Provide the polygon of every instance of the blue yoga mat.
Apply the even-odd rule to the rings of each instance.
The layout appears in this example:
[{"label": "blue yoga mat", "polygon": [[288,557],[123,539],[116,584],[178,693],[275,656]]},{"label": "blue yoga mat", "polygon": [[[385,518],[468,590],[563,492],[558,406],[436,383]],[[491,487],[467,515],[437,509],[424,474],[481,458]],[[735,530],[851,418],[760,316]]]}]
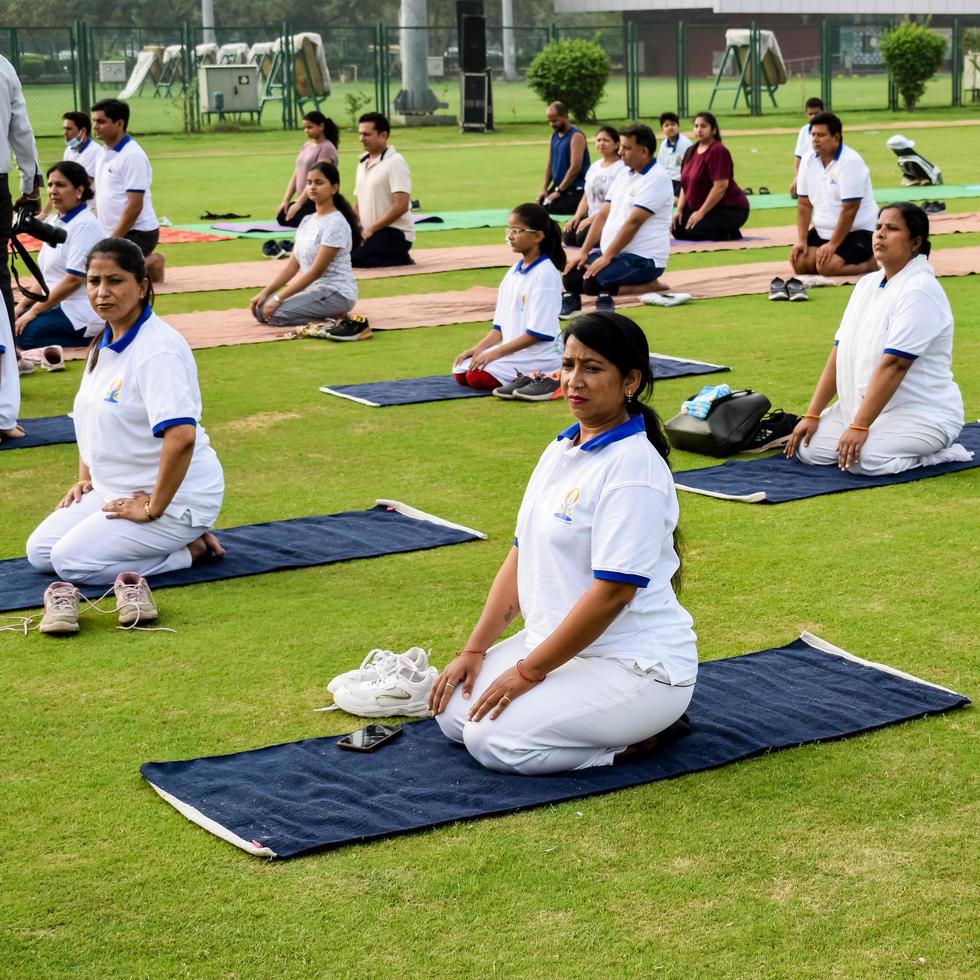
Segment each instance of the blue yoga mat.
[{"label": "blue yoga mat", "polygon": [[[426,377],[340,386],[323,386],[319,389],[325,393],[349,399],[371,407],[382,407],[478,397],[490,395],[489,391],[477,390],[458,384],[450,374]],[[675,358],[664,355],[652,355],[651,364],[655,380],[664,380],[731,370],[726,366]]]},{"label": "blue yoga mat", "polygon": [[742,502],[775,504],[827,494],[906,483],[957,472],[980,466],[980,423],[972,423],[965,426],[956,441],[975,454],[973,460],[915,468],[896,475],[882,476],[864,476],[841,471],[835,466],[818,466],[801,464],[797,459],[787,459],[781,454],[750,460],[731,460],[720,465],[674,473],[677,488],[705,495]]},{"label": "blue yoga mat", "polygon": [[[154,589],[193,584],[434,548],[484,538],[481,532],[448,522],[395,501],[378,500],[373,509],[293,519],[221,529],[216,532],[226,552],[222,559],[183,570],[150,577],[148,581]],[[0,561],[0,612],[37,607],[42,604],[44,590],[56,577],[32,570],[25,557]],[[80,591],[89,598],[96,598],[106,590],[103,586],[81,586]]]},{"label": "blue yoga mat", "polygon": [[625,764],[545,777],[526,777],[493,772],[480,766],[462,746],[447,741],[433,720],[407,725],[399,738],[371,755],[342,752],[335,745],[338,736],[314,738],[233,754],[179,762],[145,763],[140,770],[145,779],[188,818],[253,854],[284,859],[308,852],[603,793],[709,769],[772,750],[835,739],[970,704],[961,695],[856,658],[805,633],[787,646],[703,664],[689,711],[694,733],[657,753]]},{"label": "blue yoga mat", "polygon": [[66,414],[62,416],[44,417],[32,419],[24,419],[19,422],[27,434],[23,438],[0,441],[0,450],[31,448],[41,446],[76,442],[74,423]]}]

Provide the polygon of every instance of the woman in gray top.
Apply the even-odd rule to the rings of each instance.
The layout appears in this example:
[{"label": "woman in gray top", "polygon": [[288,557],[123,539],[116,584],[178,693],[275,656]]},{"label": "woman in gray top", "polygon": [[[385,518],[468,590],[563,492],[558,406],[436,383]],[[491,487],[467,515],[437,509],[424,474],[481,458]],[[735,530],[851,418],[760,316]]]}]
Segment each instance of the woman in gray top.
[{"label": "woman in gray top", "polygon": [[343,317],[352,309],[357,299],[357,289],[350,258],[352,249],[360,245],[361,233],[357,218],[349,204],[340,193],[340,178],[336,167],[324,160],[313,165],[308,173],[306,193],[317,209],[302,220],[297,230],[294,248],[287,262],[270,284],[251,300],[250,307],[257,321],[277,326],[296,325]]}]

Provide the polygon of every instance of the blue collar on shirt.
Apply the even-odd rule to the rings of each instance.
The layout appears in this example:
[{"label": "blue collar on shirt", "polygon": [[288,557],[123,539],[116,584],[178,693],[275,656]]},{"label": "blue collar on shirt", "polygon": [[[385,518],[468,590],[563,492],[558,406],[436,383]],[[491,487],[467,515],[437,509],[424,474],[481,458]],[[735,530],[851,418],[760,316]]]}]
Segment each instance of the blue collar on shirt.
[{"label": "blue collar on shirt", "polygon": [[531,263],[528,265],[524,265],[523,257],[519,260],[514,269],[520,274],[525,275],[542,262],[549,258],[545,255],[541,255]]},{"label": "blue collar on shirt", "polygon": [[653,158],[648,165],[640,171],[629,170],[631,173],[643,175],[647,174],[656,163],[657,162],[655,158]]},{"label": "blue collar on shirt", "polygon": [[89,209],[87,202],[82,202],[65,214],[59,217],[62,224],[67,224],[68,223],[81,213]]},{"label": "blue collar on shirt", "polygon": [[85,142],[74,149],[75,154],[80,154],[85,151],[92,141],[90,137],[85,140]]},{"label": "blue collar on shirt", "polygon": [[837,150],[835,153],[833,159],[837,161],[840,157],[844,147],[843,141],[842,140]]},{"label": "blue collar on shirt", "polygon": [[666,146],[672,153],[676,153],[676,149],[679,141],[679,133],[678,136],[672,143],[669,139],[665,139],[664,142]]},{"label": "blue collar on shirt", "polygon": [[[620,440],[641,432],[645,432],[645,423],[642,415],[636,415],[615,427],[578,446],[582,451],[589,452],[597,450]],[[556,441],[564,439],[573,440],[578,437],[580,429],[580,423],[576,422],[557,436]]]},{"label": "blue collar on shirt", "polygon": [[107,348],[117,353],[121,352],[135,340],[140,328],[152,314],[152,309],[148,304],[133,325],[118,341],[111,342],[111,330],[107,325],[99,345],[99,349]]},{"label": "blue collar on shirt", "polygon": [[128,134],[127,134],[117,144],[109,149],[115,152],[120,152],[128,143],[132,141],[132,137]]}]

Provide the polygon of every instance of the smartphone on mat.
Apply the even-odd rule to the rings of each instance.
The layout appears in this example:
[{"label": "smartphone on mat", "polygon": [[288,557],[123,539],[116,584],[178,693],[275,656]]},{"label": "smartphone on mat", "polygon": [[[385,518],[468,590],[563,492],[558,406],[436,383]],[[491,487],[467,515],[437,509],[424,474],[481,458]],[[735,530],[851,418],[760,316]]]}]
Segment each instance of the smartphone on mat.
[{"label": "smartphone on mat", "polygon": [[337,741],[337,747],[345,750],[361,752],[373,752],[392,740],[401,734],[403,725],[393,725],[371,724],[363,728],[347,735]]}]

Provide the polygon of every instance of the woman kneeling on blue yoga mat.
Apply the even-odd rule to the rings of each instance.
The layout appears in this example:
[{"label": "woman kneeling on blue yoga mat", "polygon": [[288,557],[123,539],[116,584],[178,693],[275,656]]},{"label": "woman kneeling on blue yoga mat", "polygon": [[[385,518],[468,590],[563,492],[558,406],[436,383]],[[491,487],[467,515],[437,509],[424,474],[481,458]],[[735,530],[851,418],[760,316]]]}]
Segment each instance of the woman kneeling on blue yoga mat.
[{"label": "woman kneeling on blue yoga mat", "polygon": [[904,201],[881,208],[872,240],[872,250],[881,270],[862,277],[851,294],[829,356],[808,407],[786,446],[785,454],[809,464],[836,465],[842,470],[865,475],[896,474],[915,467],[971,458],[965,447],[953,445],[964,423],[963,400],[952,374],[953,317],[948,299],[927,259],[931,248],[928,216],[919,206]]},{"label": "woman kneeling on blue yoga mat", "polygon": [[221,556],[222,550],[211,530],[222,506],[224,487],[222,468],[200,421],[202,408],[195,361],[186,340],[152,311],[153,292],[141,249],[126,239],[110,238],[99,241],[89,253],[86,269],[88,299],[106,324],[91,344],[73,410],[79,454],[78,480],[27,541],[27,559],[36,570],[54,574],[72,584],[107,584],[126,572],[146,576],[182,569],[209,556]]},{"label": "woman kneeling on blue yoga mat", "polygon": [[[436,680],[428,703],[445,735],[465,745],[478,762],[494,770],[534,775],[601,766],[665,742],[688,730],[684,715],[693,694],[698,660],[691,618],[677,600],[672,586],[681,565],[674,541],[679,507],[667,459],[669,448],[656,413],[643,402],[653,390],[647,339],[636,323],[618,314],[598,313],[579,317],[566,330],[561,366],[562,387],[575,422],[547,446],[531,476],[517,518],[514,544],[497,574],[480,617],[466,645]],[[520,613],[525,629],[492,646]]]}]

